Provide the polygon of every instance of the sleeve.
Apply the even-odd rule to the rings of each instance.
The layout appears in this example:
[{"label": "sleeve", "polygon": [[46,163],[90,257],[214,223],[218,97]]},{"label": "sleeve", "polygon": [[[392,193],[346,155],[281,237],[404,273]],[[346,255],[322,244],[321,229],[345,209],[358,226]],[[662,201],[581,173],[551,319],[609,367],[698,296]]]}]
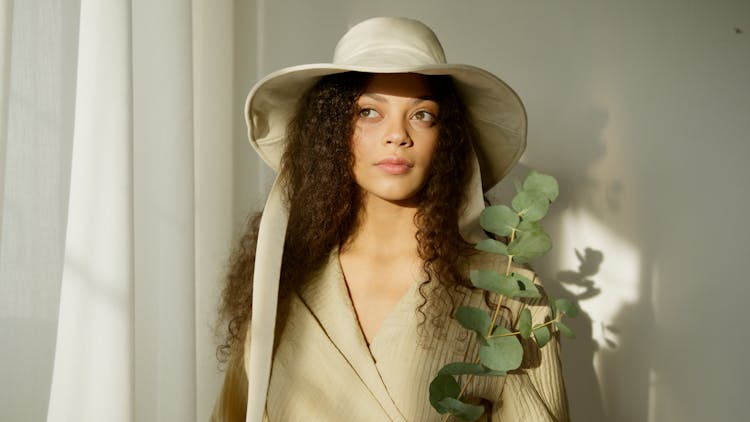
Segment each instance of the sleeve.
[{"label": "sleeve", "polygon": [[221,391],[215,403],[210,422],[244,422],[246,413],[248,383],[241,354],[237,354],[229,361]]},{"label": "sleeve", "polygon": [[[569,422],[569,412],[560,359],[560,349],[559,332],[555,332],[545,347],[539,348],[532,339],[522,341],[524,348],[524,361],[519,369],[508,374],[499,400],[493,404],[491,421],[544,421]],[[542,288],[538,285],[543,297],[528,302],[527,307],[532,311],[532,324],[542,324],[551,316],[547,297]]]}]

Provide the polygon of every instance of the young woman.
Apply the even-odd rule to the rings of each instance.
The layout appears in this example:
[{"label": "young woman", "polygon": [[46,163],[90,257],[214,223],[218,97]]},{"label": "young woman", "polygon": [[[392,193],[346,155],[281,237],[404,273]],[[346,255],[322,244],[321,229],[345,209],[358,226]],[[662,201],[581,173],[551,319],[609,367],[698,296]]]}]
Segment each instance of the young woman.
[{"label": "young woman", "polygon": [[[500,260],[474,250],[471,245],[485,236],[476,222],[483,205],[483,186],[489,189],[516,163],[525,145],[526,121],[523,106],[514,92],[495,76],[472,66],[447,64],[441,46],[431,30],[419,22],[401,18],[373,18],[354,26],[338,43],[332,64],[300,65],[271,74],[255,86],[248,97],[247,112],[250,141],[261,156],[279,174],[261,218],[252,219],[231,260],[220,316],[228,323],[226,342],[219,350],[229,362],[224,387],[215,407],[213,420],[330,421],[426,421],[443,419],[428,403],[429,382],[447,362],[474,360],[477,350],[474,340],[450,317],[458,305],[487,306],[491,298],[472,288],[467,276],[472,269],[498,269]],[[475,377],[465,395],[485,407],[487,420],[559,421],[569,419],[560,368],[557,339],[550,344],[541,350],[528,343],[523,367],[505,377]],[[543,299],[526,303],[538,323],[549,315]],[[507,299],[502,321],[514,320],[522,303]]]}]

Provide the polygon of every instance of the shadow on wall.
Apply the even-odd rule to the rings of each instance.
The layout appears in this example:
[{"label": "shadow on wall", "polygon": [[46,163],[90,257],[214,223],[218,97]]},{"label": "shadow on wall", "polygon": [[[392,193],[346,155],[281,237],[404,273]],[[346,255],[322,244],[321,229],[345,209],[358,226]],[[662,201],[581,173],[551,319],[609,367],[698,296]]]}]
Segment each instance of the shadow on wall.
[{"label": "shadow on wall", "polygon": [[[606,329],[616,336],[618,342],[614,346],[602,351],[600,359],[600,381],[612,398],[612,405],[607,412],[612,416],[607,419],[614,422],[645,421],[654,420],[649,413],[649,408],[654,405],[651,401],[651,392],[654,387],[651,373],[654,367],[653,350],[654,341],[655,319],[649,299],[651,295],[653,261],[650,261],[643,253],[638,288],[638,297],[636,301],[622,305]],[[633,404],[627,407],[613,407],[617,404],[622,406],[622,402]]]},{"label": "shadow on wall", "polygon": [[[578,316],[566,322],[576,334],[576,340],[564,342],[564,365],[567,370],[566,379],[566,387],[570,401],[572,415],[574,420],[588,421],[601,421],[606,420],[603,404],[601,390],[594,366],[597,354],[600,348],[593,335],[594,324],[590,315],[582,308]],[[600,294],[601,290],[593,277],[597,275],[605,255],[600,251],[587,247],[582,254],[579,250],[574,251],[579,263],[578,270],[564,270],[557,273],[556,283],[547,282],[547,290],[551,296],[572,300],[579,304]],[[614,341],[609,345],[614,348]]]},{"label": "shadow on wall", "polygon": [[[576,340],[565,342],[563,351],[566,381],[573,420],[625,422],[649,420],[650,392],[652,387],[651,372],[653,365],[651,347],[654,343],[651,337],[654,327],[654,316],[649,302],[651,265],[644,261],[640,262],[640,276],[636,288],[637,300],[630,302],[618,302],[619,296],[611,293],[622,287],[611,283],[617,280],[599,272],[604,260],[603,252],[587,247],[583,252],[575,251],[579,264],[577,271],[564,270],[557,273],[556,283],[547,283],[550,295],[577,301],[585,310],[587,301],[597,302],[615,307],[612,316],[605,320],[600,320],[583,311],[569,323],[576,334]],[[614,299],[608,301],[607,290]],[[610,256],[616,256],[614,252]]]},{"label": "shadow on wall", "polygon": [[[590,306],[595,312],[603,304],[615,307],[610,318],[601,320],[584,311],[568,322],[576,335],[576,340],[565,342],[563,351],[566,381],[573,420],[625,422],[649,420],[649,411],[651,383],[650,374],[653,363],[650,348],[654,317],[649,303],[651,266],[641,260],[639,279],[636,289],[637,300],[623,303],[616,292],[622,287],[612,284],[616,279],[600,272],[605,261],[603,252],[592,248],[585,248],[583,252],[574,250],[579,264],[576,270],[564,270],[556,273],[556,283],[547,283],[549,295],[577,301],[585,311],[588,302],[599,306]],[[608,256],[616,257],[616,250]],[[613,299],[607,297],[608,288]],[[629,403],[628,407],[620,404]],[[617,264],[610,262],[610,266]]]}]

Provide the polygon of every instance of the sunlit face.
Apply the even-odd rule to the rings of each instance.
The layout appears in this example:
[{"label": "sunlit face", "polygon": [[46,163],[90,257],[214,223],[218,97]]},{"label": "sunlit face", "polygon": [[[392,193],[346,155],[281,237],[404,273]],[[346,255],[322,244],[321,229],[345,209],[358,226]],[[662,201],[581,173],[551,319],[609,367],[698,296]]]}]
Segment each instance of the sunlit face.
[{"label": "sunlit face", "polygon": [[437,117],[439,112],[438,104],[431,97],[426,77],[415,74],[375,74],[367,84],[363,93],[357,101],[359,112],[356,118],[352,142],[354,161],[353,171],[356,182],[360,186],[366,201],[375,198],[405,205],[417,205],[419,192],[427,180],[433,155],[437,145],[438,133]]}]

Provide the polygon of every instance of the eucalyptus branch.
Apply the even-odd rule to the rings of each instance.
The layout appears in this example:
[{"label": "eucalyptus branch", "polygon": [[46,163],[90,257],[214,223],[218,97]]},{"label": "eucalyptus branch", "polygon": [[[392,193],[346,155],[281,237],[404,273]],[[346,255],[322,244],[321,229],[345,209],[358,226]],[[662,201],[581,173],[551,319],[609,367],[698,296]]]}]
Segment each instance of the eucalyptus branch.
[{"label": "eucalyptus branch", "polygon": [[[456,310],[455,319],[465,328],[475,332],[479,345],[479,356],[472,362],[453,362],[444,366],[430,384],[430,403],[440,414],[445,414],[443,422],[454,416],[467,420],[477,420],[484,412],[484,407],[461,401],[476,376],[503,376],[521,366],[524,350],[519,339],[533,339],[539,347],[544,347],[551,338],[551,328],[572,337],[572,331],[561,322],[563,316],[575,316],[577,308],[572,302],[563,299],[549,300],[551,319],[541,324],[533,325],[531,312],[524,304],[516,317],[510,316],[505,326],[498,324],[500,312],[508,298],[539,298],[541,294],[532,280],[520,273],[513,271],[513,262],[525,263],[546,253],[552,245],[549,235],[544,231],[539,222],[547,213],[550,203],[556,199],[559,191],[557,182],[553,177],[531,171],[522,184],[516,184],[517,193],[510,206],[498,205],[485,208],[480,217],[480,225],[487,231],[508,240],[507,244],[495,239],[486,239],[476,245],[476,249],[487,252],[507,256],[507,261],[503,272],[481,270],[471,271],[470,278],[474,287],[498,294],[498,301],[491,314],[486,310],[469,306],[461,306]],[[467,375],[462,387],[457,380],[459,375]]]}]

